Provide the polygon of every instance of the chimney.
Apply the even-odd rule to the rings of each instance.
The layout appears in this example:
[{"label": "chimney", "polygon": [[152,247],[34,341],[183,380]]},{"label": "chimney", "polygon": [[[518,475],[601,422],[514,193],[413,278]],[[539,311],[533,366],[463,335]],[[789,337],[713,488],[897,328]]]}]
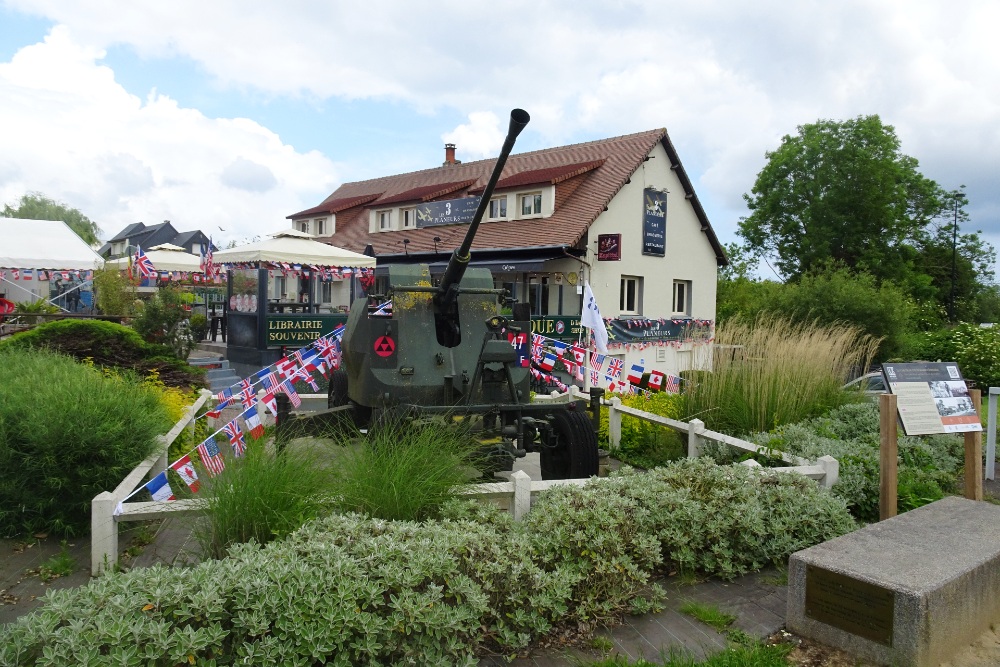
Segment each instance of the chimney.
[{"label": "chimney", "polygon": [[447,143],[445,146],[445,160],[442,166],[446,166],[452,164],[460,164],[461,162],[455,158],[455,152],[456,148],[455,144]]}]

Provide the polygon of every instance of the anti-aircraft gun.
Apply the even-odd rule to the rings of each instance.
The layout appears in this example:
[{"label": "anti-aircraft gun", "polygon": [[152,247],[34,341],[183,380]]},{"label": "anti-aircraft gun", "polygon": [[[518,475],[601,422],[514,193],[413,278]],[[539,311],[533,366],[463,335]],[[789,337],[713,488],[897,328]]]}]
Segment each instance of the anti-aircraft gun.
[{"label": "anti-aircraft gun", "polygon": [[[543,477],[553,479],[589,477],[598,473],[597,438],[582,401],[566,404],[533,404],[529,402],[530,369],[526,365],[530,335],[530,315],[521,304],[514,305],[515,320],[500,315],[502,306],[514,303],[503,289],[495,289],[489,269],[469,267],[472,243],[515,140],[530,118],[526,111],[513,109],[505,142],[462,244],[453,253],[438,286],[433,285],[428,265],[390,265],[387,294],[363,297],[353,302],[342,339],[343,367],[331,375],[329,401],[331,407],[350,405],[356,421],[376,427],[381,419],[437,414],[452,417],[480,416],[485,437],[499,438],[499,444],[489,446],[494,468],[510,470],[515,458],[539,450]],[[512,342],[521,345],[521,358]]]}]

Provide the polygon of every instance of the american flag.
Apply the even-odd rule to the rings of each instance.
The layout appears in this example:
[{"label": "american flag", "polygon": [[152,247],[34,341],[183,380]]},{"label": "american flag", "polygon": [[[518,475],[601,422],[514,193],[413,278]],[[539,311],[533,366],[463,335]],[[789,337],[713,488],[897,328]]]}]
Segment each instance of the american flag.
[{"label": "american flag", "polygon": [[623,360],[616,358],[611,358],[608,365],[607,375],[608,379],[617,379],[619,378],[623,368]]},{"label": "american flag", "polygon": [[246,451],[246,446],[243,434],[236,419],[233,420],[224,425],[223,430],[229,438],[235,457],[242,457]]},{"label": "american flag", "polygon": [[677,376],[671,375],[667,375],[666,380],[665,387],[665,391],[672,393],[679,393],[680,389],[680,384],[681,378]]},{"label": "american flag", "polygon": [[298,394],[295,390],[290,380],[286,380],[278,386],[279,390],[286,394],[294,407],[297,408],[301,406],[301,400]]},{"label": "american flag", "polygon": [[216,409],[220,410],[228,406],[234,402],[231,388],[227,388],[217,394],[216,397],[217,404]]},{"label": "american flag", "polygon": [[207,246],[202,255],[201,267],[206,277],[210,277],[214,275],[215,271],[211,238],[210,238]]},{"label": "american flag", "polygon": [[204,465],[210,476],[214,477],[222,472],[225,467],[224,461],[213,438],[210,437],[197,446],[197,450],[201,459],[202,464]]},{"label": "american flag", "polygon": [[598,370],[598,371],[602,370],[604,362],[606,358],[604,354],[597,353],[592,355],[591,361],[592,367]]},{"label": "american flag", "polygon": [[140,247],[137,247],[135,255],[135,263],[139,270],[141,275],[145,278],[156,278],[156,271],[150,259],[145,254]]}]

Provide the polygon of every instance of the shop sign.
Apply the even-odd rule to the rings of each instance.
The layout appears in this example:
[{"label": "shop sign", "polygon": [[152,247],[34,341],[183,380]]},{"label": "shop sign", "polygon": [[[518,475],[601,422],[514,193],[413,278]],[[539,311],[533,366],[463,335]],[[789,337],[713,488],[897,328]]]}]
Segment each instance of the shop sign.
[{"label": "shop sign", "polygon": [[346,322],[348,315],[340,314],[334,315],[330,314],[282,315],[267,315],[265,323],[265,338],[267,347],[293,346],[298,347],[311,343],[320,337],[331,332],[339,324]]},{"label": "shop sign", "polygon": [[598,261],[621,261],[621,234],[600,234],[598,237]]},{"label": "shop sign", "polygon": [[664,257],[665,253],[665,229],[667,192],[645,187],[644,192],[643,239],[643,254]]},{"label": "shop sign", "polygon": [[433,226],[466,223],[471,222],[480,203],[481,197],[467,197],[449,200],[426,202],[416,207],[417,226],[420,228]]}]

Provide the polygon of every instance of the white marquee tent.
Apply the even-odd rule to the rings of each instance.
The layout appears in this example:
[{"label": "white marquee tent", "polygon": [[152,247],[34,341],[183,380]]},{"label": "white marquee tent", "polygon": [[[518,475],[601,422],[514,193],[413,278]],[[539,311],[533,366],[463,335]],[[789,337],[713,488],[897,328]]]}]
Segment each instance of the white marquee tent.
[{"label": "white marquee tent", "polygon": [[[201,257],[188,252],[182,247],[167,243],[155,246],[143,252],[150,260],[157,271],[170,271],[193,272],[201,271]],[[129,257],[124,257],[107,261],[107,265],[116,267],[122,270],[128,269]]]},{"label": "white marquee tent", "polygon": [[62,221],[53,221],[0,218],[0,268],[19,269],[91,270],[104,265],[104,259],[88,245]]}]

